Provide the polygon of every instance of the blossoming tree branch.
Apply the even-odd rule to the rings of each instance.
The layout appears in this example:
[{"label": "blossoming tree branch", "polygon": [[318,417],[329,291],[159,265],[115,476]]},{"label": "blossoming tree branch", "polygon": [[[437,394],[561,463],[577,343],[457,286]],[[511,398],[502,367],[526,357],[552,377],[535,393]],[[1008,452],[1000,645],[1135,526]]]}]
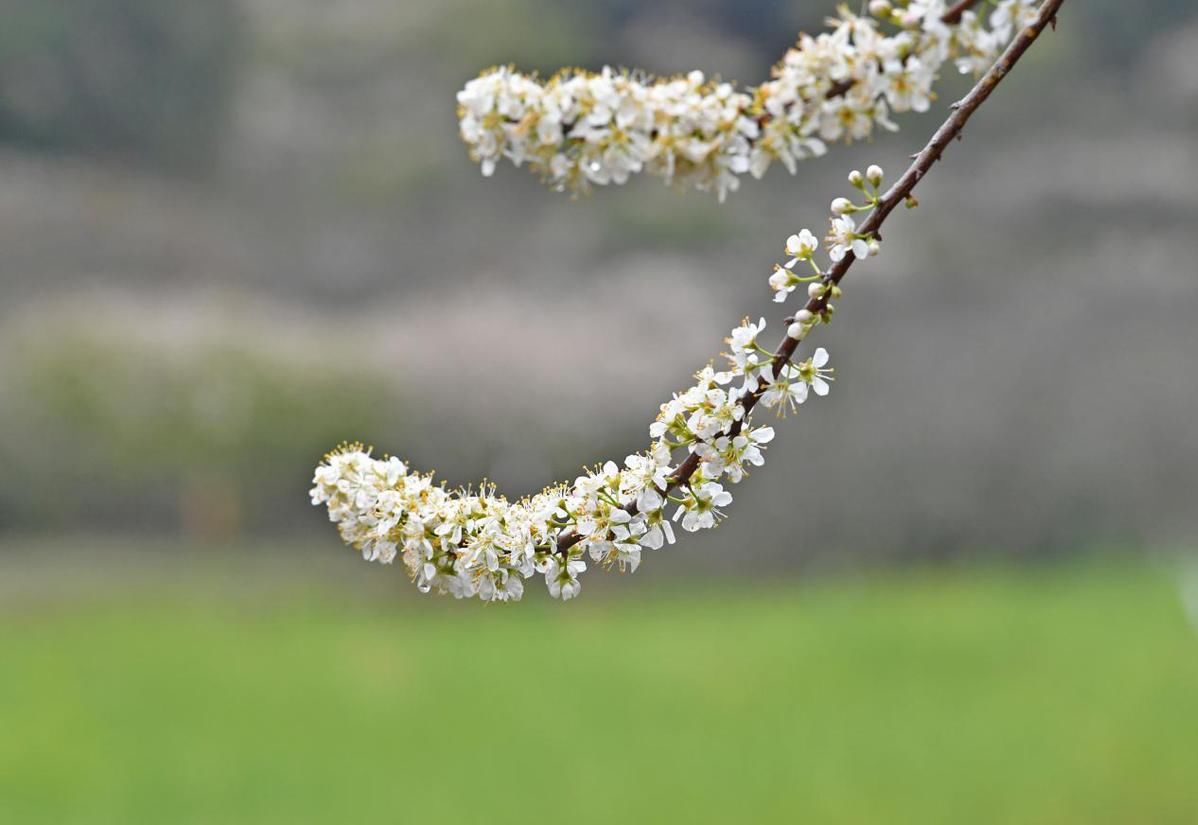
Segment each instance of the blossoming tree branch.
[{"label": "blossoming tree branch", "polygon": [[491,487],[448,489],[394,457],[376,458],[360,444],[346,444],[327,455],[315,473],[312,502],[325,505],[342,538],[367,559],[390,564],[399,556],[419,589],[504,602],[522,597],[525,581],[540,574],[552,596],[566,600],[578,595],[588,563],[634,572],[643,554],[675,542],[674,523],[688,533],[717,526],[733,497],[724,484],[737,484],[762,463],[775,429],[752,420],[758,406],[784,414],[829,391],[833,371],[824,347],[797,361],[798,348],[816,328],[832,322],[843,279],[856,260],[879,254],[881,225],[899,204],[914,206],[913,189],[1059,11],[1064,0],[998,0],[984,17],[976,0],[872,0],[862,16],[841,7],[829,30],[816,37],[803,36],[774,69],[771,81],[744,93],[697,73],[656,81],[634,73],[566,71],[544,83],[508,68],[487,71],[459,93],[461,135],[487,176],[502,159],[532,167],[555,189],[581,193],[593,185],[619,184],[640,171],[723,196],[738,187],[741,174],[761,177],[776,160],[793,173],[797,160],[824,154],[827,142],[868,138],[876,125],[893,130],[890,113],[927,110],[940,69],[947,63],[981,76],[896,182],[884,189],[884,171],[876,165],[847,176],[854,195],[834,199],[824,243],[807,228],[787,238],[784,257],[768,280],[777,303],[799,292],[806,304],[784,320],[785,335],[772,350],[760,343],[767,321],[748,319],[731,331],[722,369],[709,364],[695,374],[696,383],[664,403],[648,431],[653,443],[643,452],[590,468],[574,480],[512,502]]}]

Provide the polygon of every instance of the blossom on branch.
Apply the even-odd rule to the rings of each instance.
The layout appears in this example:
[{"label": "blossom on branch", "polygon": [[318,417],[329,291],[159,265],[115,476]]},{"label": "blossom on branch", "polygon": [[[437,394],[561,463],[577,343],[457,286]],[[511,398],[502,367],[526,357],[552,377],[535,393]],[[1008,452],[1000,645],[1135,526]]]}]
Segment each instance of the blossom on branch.
[{"label": "blossom on branch", "polygon": [[624,184],[634,173],[647,172],[668,182],[716,193],[722,201],[746,173],[760,179],[775,161],[794,174],[798,161],[825,154],[828,142],[868,140],[877,127],[893,131],[892,113],[927,111],[934,96],[933,87],[943,64],[952,58],[963,73],[985,71],[1020,24],[1036,13],[1033,0],[1001,0],[988,23],[970,10],[952,25],[943,22],[948,12],[944,0],[898,0],[892,3],[873,4],[861,16],[842,5],[827,31],[814,36],[804,34],[773,68],[770,81],[744,90],[694,71],[682,76],[655,79],[638,72],[603,69],[597,73],[567,69],[544,81],[509,67],[497,67],[468,82],[458,95],[460,135],[485,175],[491,175],[501,159],[528,166],[556,190],[580,193],[595,185]]},{"label": "blossom on branch", "polygon": [[[771,426],[755,426],[750,411],[756,406],[798,409],[812,388],[818,396],[827,394],[828,354],[822,346],[808,359],[795,365],[782,350],[770,351],[759,342],[767,321],[745,319],[727,336],[729,369],[717,372],[710,364],[695,372],[695,383],[663,404],[648,432],[653,441],[645,452],[627,456],[622,466],[610,461],[584,471],[570,484],[557,485],[512,503],[487,484],[478,490],[448,490],[395,458],[374,459],[361,444],[345,445],[329,454],[315,472],[311,500],[326,506],[344,541],[360,551],[365,559],[389,564],[399,557],[419,589],[491,601],[520,600],[524,591],[523,581],[539,573],[552,597],[567,600],[581,593],[581,576],[588,568],[586,557],[600,566],[634,573],[644,553],[676,542],[672,521],[689,533],[714,528],[734,498],[724,485],[741,483],[750,468],[764,466],[766,447],[776,435]],[[817,238],[805,229],[787,239],[788,267],[801,258],[819,271]],[[839,288],[821,281],[811,283],[807,293],[812,301],[824,299]],[[809,317],[804,333],[824,319],[804,309]],[[670,518],[664,512],[671,503],[677,506]]]},{"label": "blossom on branch", "polygon": [[[814,261],[819,245],[806,229],[787,240],[786,253],[792,259],[776,270],[789,273],[800,260],[811,262],[807,303],[786,321],[786,335],[772,352],[757,341],[766,323],[746,320],[729,334],[729,369],[718,372],[709,364],[694,374],[695,383],[663,404],[648,432],[652,441],[646,452],[585,470],[572,484],[560,483],[511,503],[491,486],[451,490],[395,458],[376,459],[362,444],[345,444],[327,455],[314,474],[311,502],[324,506],[344,541],[369,560],[389,564],[400,558],[418,589],[499,602],[522,597],[525,581],[540,573],[551,596],[567,601],[579,595],[587,556],[600,565],[635,571],[644,552],[675,543],[671,520],[691,532],[715,527],[733,498],[723,485],[741,482],[747,466],[760,467],[774,428],[753,426],[755,406],[797,409],[812,393],[826,396],[833,373],[824,347],[796,365],[797,348],[815,328],[831,322],[842,279],[856,260],[878,253],[880,225],[900,203],[913,204],[912,190],[1010,69],[1054,18],[1064,0],[1044,0],[1032,16],[1026,0],[1001,0],[993,17],[996,27],[1023,25],[998,61],[956,106],[901,178],[885,194],[878,191],[884,176],[879,166],[849,174],[849,183],[867,197],[863,206],[841,198],[833,202],[827,271]],[[553,150],[554,141],[571,140],[583,116],[583,143],[594,148],[585,161],[594,180],[617,182],[638,168],[648,96],[637,90],[631,78],[607,73],[581,105],[560,87],[542,86],[513,74],[484,76],[461,103],[475,120],[463,126],[487,152],[478,156],[486,171],[499,155],[521,162],[533,157],[505,144],[512,120]],[[931,59],[947,60],[954,48],[943,0],[871,0],[870,13],[905,27],[892,38],[905,38],[898,58],[919,56],[922,73]],[[806,38],[784,64],[841,47],[868,56],[859,67],[868,76],[884,74],[889,47],[872,22],[844,12],[829,40]],[[738,117],[693,122],[684,135],[672,135],[665,156],[674,171],[724,152],[724,132],[716,146],[704,148],[706,130],[730,128],[746,140],[754,131]],[[860,81],[849,70],[855,62],[842,55],[810,78],[812,84],[853,80],[845,95]],[[691,76],[682,114],[691,117],[713,91]],[[758,90],[766,131],[790,110]],[[722,86],[713,93],[727,115],[736,115],[737,93]],[[824,104],[827,87],[811,98],[783,85],[777,94]],[[733,153],[719,162],[732,175],[745,166]],[[796,285],[775,278],[769,285],[784,298]],[[564,175],[574,174],[571,157],[552,155]],[[977,22],[957,3],[958,28]],[[557,96],[552,109],[530,99],[551,92]],[[867,213],[859,228],[850,213]],[[670,520],[665,512],[670,503],[678,505]]]}]

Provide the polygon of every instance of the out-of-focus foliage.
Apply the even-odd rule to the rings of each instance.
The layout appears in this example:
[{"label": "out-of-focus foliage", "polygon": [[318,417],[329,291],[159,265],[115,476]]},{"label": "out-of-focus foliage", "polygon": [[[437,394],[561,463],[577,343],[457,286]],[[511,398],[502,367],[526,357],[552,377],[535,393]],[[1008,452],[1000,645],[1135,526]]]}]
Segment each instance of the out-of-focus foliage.
[{"label": "out-of-focus foliage", "polygon": [[328,360],[290,353],[247,336],[213,333],[181,345],[150,336],[114,334],[113,327],[74,325],[46,337],[30,327],[4,337],[5,360],[0,375],[0,460],[8,470],[0,480],[0,523],[41,524],[43,528],[83,523],[114,528],[182,528],[190,533],[224,535],[247,528],[278,527],[305,508],[306,481],[318,456],[343,439],[384,430],[384,422],[401,418],[392,385],[366,370],[331,370]]},{"label": "out-of-focus foliage", "polygon": [[[71,593],[70,573],[118,583],[74,582],[89,598],[60,613],[21,590],[9,623],[0,597],[0,661],[17,677],[0,680],[0,818],[10,823],[268,823],[378,821],[445,823],[943,823],[1189,823],[1197,807],[1198,657],[1168,574],[1139,565],[1039,568],[1009,574],[973,570],[811,586],[687,582],[630,595],[651,571],[616,583],[624,597],[602,599],[595,591],[565,612],[537,597],[515,610],[456,602],[398,606],[388,573],[328,550],[288,546],[272,557],[263,546],[239,548],[234,566],[223,572],[212,547],[202,562],[172,546],[104,565],[85,562],[92,548],[70,555],[50,586]],[[303,569],[340,571],[317,586],[294,578]],[[379,586],[376,601],[347,583],[350,573]],[[35,559],[64,551],[35,545],[13,551]]]},{"label": "out-of-focus foliage", "polygon": [[211,163],[226,123],[241,36],[241,20],[236,0],[76,0],[65,2],[0,1],[0,141],[58,150],[68,150],[133,159],[137,162],[193,170]]}]

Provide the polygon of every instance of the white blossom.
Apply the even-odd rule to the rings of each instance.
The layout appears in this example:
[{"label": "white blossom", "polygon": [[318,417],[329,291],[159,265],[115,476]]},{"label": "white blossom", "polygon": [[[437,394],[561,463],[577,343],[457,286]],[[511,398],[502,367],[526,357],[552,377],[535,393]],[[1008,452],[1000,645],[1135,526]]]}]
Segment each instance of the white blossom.
[{"label": "white blossom", "polygon": [[683,529],[692,532],[713,527],[724,514],[718,508],[726,506],[732,502],[732,496],[717,482],[707,482],[687,486],[683,501],[675,513],[674,521],[681,519]]},{"label": "white blossom", "polygon": [[828,252],[829,258],[835,262],[842,260],[850,250],[859,259],[863,259],[869,255],[869,246],[866,237],[857,233],[856,223],[850,215],[842,215],[831,220],[830,229],[827,236]]},{"label": "white blossom", "polygon": [[820,347],[814,353],[812,357],[798,365],[798,377],[819,396],[826,396],[829,391],[829,382],[835,379],[831,378],[832,369],[824,369],[830,359],[826,348]]},{"label": "white blossom", "polygon": [[752,323],[746,318],[743,323],[732,331],[728,341],[735,366],[744,369],[750,362],[750,357],[756,354],[759,347],[757,339],[766,326],[766,322],[763,317],[756,323]]},{"label": "white blossom", "polygon": [[578,579],[579,575],[586,570],[586,563],[579,559],[571,559],[564,564],[558,556],[550,555],[544,564],[542,570],[551,596],[566,601],[578,595],[581,590],[581,585]]},{"label": "white blossom", "polygon": [[789,236],[786,243],[785,251],[791,258],[784,266],[789,269],[794,267],[797,262],[809,260],[818,248],[819,244],[815,235],[808,228],[802,228],[799,233]]},{"label": "white blossom", "polygon": [[798,161],[826,153],[826,142],[870,139],[876,127],[893,130],[890,112],[926,111],[933,96],[932,87],[945,61],[955,60],[962,71],[977,71],[990,65],[1012,34],[1036,12],[1030,0],[1000,0],[986,24],[974,12],[966,12],[958,25],[945,25],[941,19],[947,9],[943,0],[899,0],[869,4],[869,14],[857,14],[844,7],[818,36],[803,35],[775,66],[769,81],[746,90],[707,78],[702,72],[656,79],[607,67],[596,73],[569,69],[543,81],[505,66],[493,69],[468,82],[458,94],[459,134],[487,176],[503,158],[541,174],[554,189],[578,193],[594,186],[617,185],[642,172],[725,198],[747,173],[759,178],[777,161],[793,174]]},{"label": "white blossom", "polygon": [[760,403],[767,408],[779,407],[779,412],[784,412],[787,408],[795,410],[806,401],[809,389],[808,384],[800,379],[798,369],[795,365],[788,364],[767,386],[765,391],[762,395]]}]

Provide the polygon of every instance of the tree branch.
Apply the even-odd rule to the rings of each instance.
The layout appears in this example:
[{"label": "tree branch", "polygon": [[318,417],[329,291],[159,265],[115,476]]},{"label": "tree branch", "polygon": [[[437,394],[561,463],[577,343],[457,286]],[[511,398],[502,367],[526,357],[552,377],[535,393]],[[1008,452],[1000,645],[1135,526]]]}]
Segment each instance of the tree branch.
[{"label": "tree branch", "polygon": [[[862,234],[877,237],[881,226],[893,210],[910,196],[916,186],[939,159],[951,141],[959,138],[965,125],[973,114],[986,100],[1048,25],[1055,25],[1056,14],[1065,0],[1044,0],[1035,19],[1018,33],[1003,53],[966,96],[952,106],[952,113],[936,131],[899,180],[881,196],[876,206],[858,230]],[[793,356],[801,340],[787,336],[776,348],[772,362],[772,374],[777,377]],[[697,453],[692,452],[670,477],[666,493],[687,482],[702,462]],[[840,283],[857,258],[850,250],[843,259],[832,266],[824,277],[824,283],[830,285]],[[743,400],[745,416],[733,425],[729,435],[734,436],[740,432],[742,423],[767,389],[763,384]],[[574,531],[560,535],[557,545],[558,552],[564,554],[584,537]],[[810,299],[804,308],[817,316],[826,309],[830,290],[824,290],[822,297]],[[975,0],[962,0],[947,13],[959,15]],[[635,502],[625,507],[631,513],[635,512]]]},{"label": "tree branch", "polygon": [[959,0],[941,17],[941,21],[949,25],[954,25],[960,22],[964,12],[968,10],[976,4],[977,0]]}]

